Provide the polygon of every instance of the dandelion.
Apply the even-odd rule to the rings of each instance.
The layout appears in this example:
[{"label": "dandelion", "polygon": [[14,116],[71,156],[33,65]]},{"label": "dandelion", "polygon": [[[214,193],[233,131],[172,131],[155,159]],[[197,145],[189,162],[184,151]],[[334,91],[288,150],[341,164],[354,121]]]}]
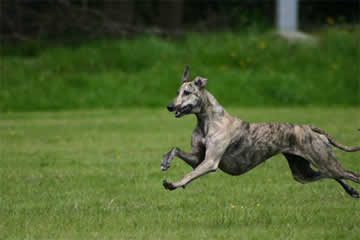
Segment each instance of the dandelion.
[{"label": "dandelion", "polygon": [[41,74],[39,78],[40,81],[44,81],[45,79],[44,74]]},{"label": "dandelion", "polygon": [[259,49],[264,50],[266,47],[266,42],[265,41],[261,41],[258,46]]},{"label": "dandelion", "polygon": [[327,19],[326,19],[328,24],[333,25],[335,22],[333,18],[331,17],[327,17]]},{"label": "dandelion", "polygon": [[339,68],[337,64],[331,64],[331,68],[336,71],[337,69],[338,71],[338,67]]},{"label": "dandelion", "polygon": [[259,203],[258,202],[256,206],[259,207],[262,205]]},{"label": "dandelion", "polygon": [[232,209],[236,208],[236,206],[232,204],[231,203],[231,207]]},{"label": "dandelion", "polygon": [[151,68],[152,71],[157,71],[157,65],[153,65]]},{"label": "dandelion", "polygon": [[246,67],[246,63],[242,60],[240,60],[239,65],[242,67]]},{"label": "dandelion", "polygon": [[228,66],[226,65],[220,65],[219,69],[220,67],[220,71],[224,71],[228,69]]},{"label": "dandelion", "polygon": [[272,70],[271,66],[267,65],[264,66],[266,67],[264,67],[267,72],[272,72]]},{"label": "dandelion", "polygon": [[117,155],[116,158],[118,160],[120,160],[120,155]]}]

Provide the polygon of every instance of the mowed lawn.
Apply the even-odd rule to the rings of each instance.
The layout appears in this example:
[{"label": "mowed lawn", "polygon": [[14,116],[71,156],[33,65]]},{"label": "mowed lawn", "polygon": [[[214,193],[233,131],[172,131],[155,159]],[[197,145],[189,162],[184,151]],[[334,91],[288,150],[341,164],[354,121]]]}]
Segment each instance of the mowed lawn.
[{"label": "mowed lawn", "polygon": [[[305,185],[294,182],[285,158],[279,155],[244,175],[237,177],[224,174],[219,170],[195,180],[187,188],[169,192],[162,187],[162,179],[177,180],[192,169],[176,158],[167,172],[160,172],[160,157],[175,145],[189,152],[191,132],[195,124],[195,117],[187,116],[181,119],[176,119],[164,109],[130,109],[33,113],[1,113],[0,118],[0,239],[335,239],[360,239],[360,201],[349,197],[334,180],[325,180]],[[280,121],[300,123],[311,123],[324,129],[339,142],[348,145],[360,145],[360,137],[360,108],[233,108],[227,110],[234,115],[251,122]],[[336,150],[336,154],[345,168],[360,172],[360,153],[346,153]],[[355,183],[350,184],[360,191],[360,185]]]}]

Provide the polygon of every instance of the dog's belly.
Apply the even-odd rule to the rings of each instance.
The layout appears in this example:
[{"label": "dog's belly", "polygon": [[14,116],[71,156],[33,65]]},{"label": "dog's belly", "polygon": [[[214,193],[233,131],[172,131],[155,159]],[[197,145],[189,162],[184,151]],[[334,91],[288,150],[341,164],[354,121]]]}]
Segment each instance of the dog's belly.
[{"label": "dog's belly", "polygon": [[247,140],[239,142],[235,142],[228,147],[221,159],[219,166],[220,169],[225,172],[232,175],[240,175],[250,170],[275,155],[281,152],[283,149],[276,144],[271,142],[259,142],[255,143]]},{"label": "dog's belly", "polygon": [[[286,123],[254,123],[249,125],[249,127],[245,129],[239,129],[239,134],[234,137],[231,143],[227,148],[223,155],[219,165],[219,168],[225,172],[234,175],[239,175],[248,171],[276,154],[295,148],[297,141],[294,130],[295,125]],[[300,131],[301,127],[299,127]]]},{"label": "dog's belly", "polygon": [[259,152],[251,152],[239,151],[229,154],[224,154],[224,155],[221,160],[219,166],[220,169],[225,172],[232,175],[240,175],[245,173],[258,165],[262,163],[269,158],[277,154],[278,153],[277,151],[271,152],[272,153],[268,152],[266,154]]}]

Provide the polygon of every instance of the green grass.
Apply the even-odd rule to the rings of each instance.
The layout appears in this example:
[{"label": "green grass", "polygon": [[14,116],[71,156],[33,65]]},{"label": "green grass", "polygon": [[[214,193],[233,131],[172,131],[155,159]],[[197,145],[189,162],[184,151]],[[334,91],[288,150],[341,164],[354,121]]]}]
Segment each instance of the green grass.
[{"label": "green grass", "polygon": [[[121,109],[115,110],[14,113],[4,113],[0,115],[0,227],[1,239],[302,239],[360,239],[360,201],[349,197],[335,181],[324,180],[306,185],[299,184],[293,180],[285,159],[280,155],[244,175],[235,177],[224,174],[220,170],[197,179],[186,188],[170,192],[163,189],[161,180],[166,179],[173,181],[180,178],[192,169],[178,159],[174,160],[171,168],[166,172],[160,172],[160,157],[174,145],[189,151],[190,137],[196,118],[188,116],[178,120],[164,109]],[[359,126],[360,108],[229,108],[229,112],[247,121],[284,121],[300,123],[311,123],[324,129],[338,141],[348,145],[360,145],[360,134],[356,130]],[[336,150],[336,154],[345,168],[360,172],[360,153],[346,153]],[[349,183],[359,190],[360,184]]]},{"label": "green grass", "polygon": [[318,44],[294,44],[280,38],[270,31],[262,32],[252,29],[243,32],[199,33],[187,33],[182,39],[168,40],[146,35],[135,39],[109,40],[95,40],[78,44],[64,44],[52,45],[48,43],[34,42],[14,47],[1,46],[0,111],[19,111],[102,108],[114,108],[128,106],[161,107],[172,98],[179,84],[185,64],[190,64],[192,76],[200,75],[209,79],[209,87],[213,93],[221,99],[224,104],[234,106],[336,106],[360,106],[360,77],[359,69],[360,47],[360,31],[356,28],[326,28],[314,34],[318,39]]}]

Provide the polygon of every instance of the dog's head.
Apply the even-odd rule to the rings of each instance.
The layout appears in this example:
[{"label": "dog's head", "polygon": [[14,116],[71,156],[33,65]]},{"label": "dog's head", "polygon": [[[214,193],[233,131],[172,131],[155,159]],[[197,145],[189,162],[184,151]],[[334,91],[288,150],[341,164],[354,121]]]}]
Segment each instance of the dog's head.
[{"label": "dog's head", "polygon": [[189,81],[189,68],[187,65],[182,78],[182,82],[180,88],[178,89],[176,98],[167,106],[168,110],[171,112],[175,111],[175,117],[179,118],[186,114],[194,113],[198,113],[201,111],[202,95],[205,86],[207,81],[207,79],[197,76],[193,81]]}]

